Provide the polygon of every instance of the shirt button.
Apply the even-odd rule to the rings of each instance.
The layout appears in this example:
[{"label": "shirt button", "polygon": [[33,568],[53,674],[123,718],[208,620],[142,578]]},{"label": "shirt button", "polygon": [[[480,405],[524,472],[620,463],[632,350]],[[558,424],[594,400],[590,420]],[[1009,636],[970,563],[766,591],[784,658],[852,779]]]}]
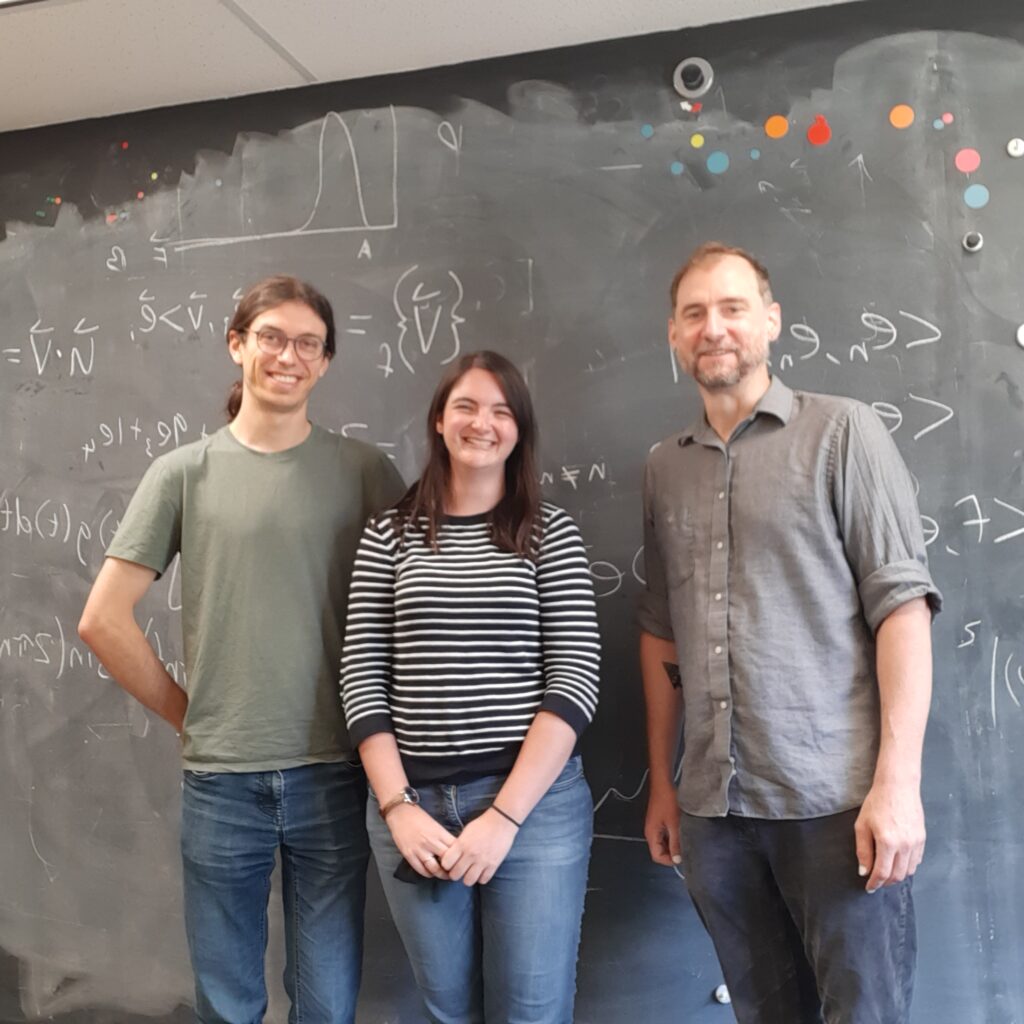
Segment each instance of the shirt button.
[{"label": "shirt button", "polygon": [[721,654],[722,652],[722,648],[719,644],[714,647],[714,653],[717,654]]},{"label": "shirt button", "polygon": [[718,494],[718,498],[719,500],[723,500],[725,496],[725,492],[721,490]]},{"label": "shirt button", "polygon": [[722,597],[722,593],[716,593],[714,596],[715,601],[721,601]]},{"label": "shirt button", "polygon": [[720,702],[720,708],[724,710],[728,707],[728,701],[724,700],[723,700],[721,701]]},{"label": "shirt button", "polygon": [[719,541],[716,545],[716,548],[719,550],[723,549],[724,545],[723,542]]}]

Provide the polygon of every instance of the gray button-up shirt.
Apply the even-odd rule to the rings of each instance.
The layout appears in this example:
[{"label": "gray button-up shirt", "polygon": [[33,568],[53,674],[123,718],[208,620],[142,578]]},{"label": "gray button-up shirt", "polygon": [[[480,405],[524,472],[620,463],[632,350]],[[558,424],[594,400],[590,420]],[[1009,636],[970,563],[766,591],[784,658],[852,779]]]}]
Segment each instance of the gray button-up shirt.
[{"label": "gray button-up shirt", "polygon": [[644,487],[646,586],[638,609],[641,628],[677,644],[684,702],[683,757],[679,796],[683,810],[701,816],[736,814],[770,818],[807,818],[858,807],[870,787],[879,746],[880,711],[873,635],[883,620],[903,602],[925,595],[936,613],[942,600],[930,576],[912,480],[884,425],[869,407],[849,399],[789,390],[776,376],[751,416],[723,443],[703,417],[688,429],[658,444],[647,460]]}]

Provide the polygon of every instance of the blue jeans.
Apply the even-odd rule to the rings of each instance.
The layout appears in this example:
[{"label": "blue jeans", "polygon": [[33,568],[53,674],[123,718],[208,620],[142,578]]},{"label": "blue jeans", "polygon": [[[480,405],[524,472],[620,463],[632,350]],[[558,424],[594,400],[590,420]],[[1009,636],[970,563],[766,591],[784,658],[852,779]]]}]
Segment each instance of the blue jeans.
[{"label": "blue jeans", "polygon": [[369,854],[364,822],[367,789],[363,769],[356,763],[323,763],[276,771],[237,773],[184,771],[182,837],[186,929],[196,987],[196,1016],[200,1024],[260,1024],[268,1005],[263,966],[267,942],[267,906],[276,854],[280,850],[286,943],[285,989],[291,1001],[290,1024],[352,1024],[361,970],[366,871]]},{"label": "blue jeans", "polygon": [[774,820],[738,817],[700,818],[683,813],[680,830],[683,865],[691,897],[715,945],[737,1020],[743,1024],[900,1024],[908,1022],[916,956],[916,937],[910,879],[867,895],[857,871],[854,830],[858,809],[814,819]]},{"label": "blue jeans", "polygon": [[[407,953],[430,1020],[438,1024],[572,1024],[577,956],[593,827],[593,804],[579,757],[573,757],[523,824],[506,858],[488,884],[466,887],[462,883],[431,880],[410,884],[392,876],[402,858],[372,796],[366,814],[371,843],[389,906]],[[421,806],[455,835],[490,806],[506,776],[489,776],[459,785],[432,785],[420,788]]]}]

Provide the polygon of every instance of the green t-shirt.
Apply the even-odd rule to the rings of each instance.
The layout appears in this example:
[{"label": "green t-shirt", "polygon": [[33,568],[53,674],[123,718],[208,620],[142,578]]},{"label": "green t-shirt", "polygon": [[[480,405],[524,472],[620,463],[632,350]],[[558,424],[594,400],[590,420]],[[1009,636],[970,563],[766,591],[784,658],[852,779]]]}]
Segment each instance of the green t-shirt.
[{"label": "green t-shirt", "polygon": [[397,501],[404,489],[399,474],[377,448],[313,427],[308,439],[292,449],[274,453],[257,453],[238,442],[228,428],[158,458],[143,477],[106,554],[163,572],[179,551],[184,652],[189,702],[184,727],[184,767],[218,771],[262,771],[351,758],[352,748],[343,719],[338,683],[350,574],[366,518]]}]

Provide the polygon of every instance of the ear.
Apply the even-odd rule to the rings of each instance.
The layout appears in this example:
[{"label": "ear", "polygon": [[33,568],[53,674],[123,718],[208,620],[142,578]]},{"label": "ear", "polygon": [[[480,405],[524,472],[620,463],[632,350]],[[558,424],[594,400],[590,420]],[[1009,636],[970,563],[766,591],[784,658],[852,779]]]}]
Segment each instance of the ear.
[{"label": "ear", "polygon": [[766,313],[767,317],[767,336],[769,343],[773,342],[778,339],[781,329],[781,308],[778,302],[773,302],[767,309]]},{"label": "ear", "polygon": [[669,346],[674,350],[676,347],[676,339],[677,337],[674,316],[670,316],[668,320],[668,328],[667,330]]},{"label": "ear", "polygon": [[229,333],[228,346],[229,352],[233,361],[240,366],[243,362],[243,357],[242,350],[244,347],[244,336],[234,330]]},{"label": "ear", "polygon": [[435,422],[435,429],[437,434],[443,435],[443,418],[439,416]]},{"label": "ear", "polygon": [[327,357],[322,360],[318,373],[318,379],[321,379],[326,373],[332,361],[330,357]]}]

